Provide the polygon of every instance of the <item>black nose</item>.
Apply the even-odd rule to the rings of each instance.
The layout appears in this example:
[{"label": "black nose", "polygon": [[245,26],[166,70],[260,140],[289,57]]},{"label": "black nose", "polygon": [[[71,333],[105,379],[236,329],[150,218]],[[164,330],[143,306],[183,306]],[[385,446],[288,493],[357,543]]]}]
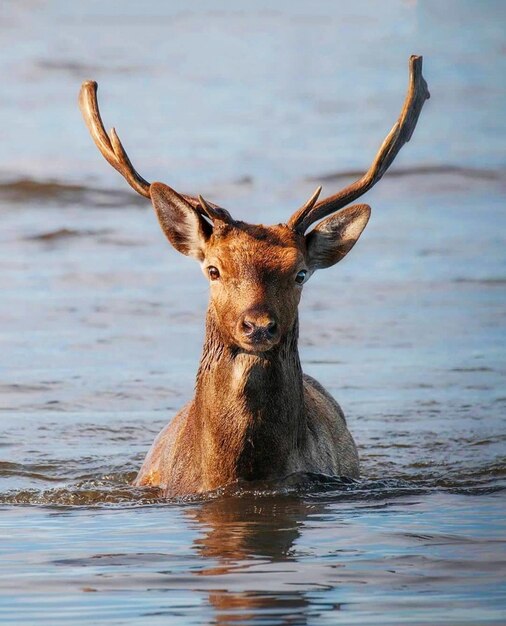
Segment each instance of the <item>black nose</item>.
[{"label": "black nose", "polygon": [[245,315],[242,321],[242,329],[244,333],[248,338],[259,341],[272,338],[277,334],[277,322],[269,315],[256,315],[248,314],[250,315]]}]

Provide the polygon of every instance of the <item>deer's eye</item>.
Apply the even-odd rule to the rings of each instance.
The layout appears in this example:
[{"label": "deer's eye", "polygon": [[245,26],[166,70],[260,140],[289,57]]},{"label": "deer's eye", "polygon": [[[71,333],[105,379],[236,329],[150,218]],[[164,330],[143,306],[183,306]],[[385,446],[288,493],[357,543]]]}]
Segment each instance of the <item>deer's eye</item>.
[{"label": "deer's eye", "polygon": [[207,269],[210,280],[214,281],[218,279],[219,279],[220,275],[219,270],[215,267],[210,265]]},{"label": "deer's eye", "polygon": [[295,278],[295,282],[299,284],[305,283],[304,282],[305,280],[308,272],[306,271],[308,270],[302,270],[298,272]]}]

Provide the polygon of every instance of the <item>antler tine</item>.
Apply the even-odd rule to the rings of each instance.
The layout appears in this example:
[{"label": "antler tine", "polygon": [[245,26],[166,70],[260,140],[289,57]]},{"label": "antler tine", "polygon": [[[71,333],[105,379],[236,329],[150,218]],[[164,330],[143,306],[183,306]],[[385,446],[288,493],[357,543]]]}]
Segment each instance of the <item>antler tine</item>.
[{"label": "antler tine", "polygon": [[97,90],[98,86],[95,81],[86,81],[82,84],[79,96],[79,106],[88,129],[96,145],[104,157],[127,181],[134,190],[146,197],[150,198],[150,183],[140,176],[131,163],[114,129],[111,130],[110,137],[106,132],[100,115],[97,98]]},{"label": "antler tine", "polygon": [[199,212],[213,221],[218,220],[228,223],[232,222],[232,217],[228,211],[213,204],[204,199],[200,194],[198,197],[199,206],[195,208],[200,211]]},{"label": "antler tine", "polygon": [[314,206],[317,201],[322,190],[322,186],[321,185],[316,188],[312,195],[306,202],[299,210],[301,212],[305,212],[310,210]]},{"label": "antler tine", "polygon": [[361,178],[334,195],[322,200],[313,206],[304,206],[293,215],[288,222],[289,226],[299,232],[303,233],[315,222],[345,206],[362,195],[378,182],[387,170],[404,144],[410,140],[425,100],[430,97],[427,84],[422,74],[422,56],[412,55],[409,60],[409,67],[410,75],[407,95],[399,118],[383,142],[370,168]]}]

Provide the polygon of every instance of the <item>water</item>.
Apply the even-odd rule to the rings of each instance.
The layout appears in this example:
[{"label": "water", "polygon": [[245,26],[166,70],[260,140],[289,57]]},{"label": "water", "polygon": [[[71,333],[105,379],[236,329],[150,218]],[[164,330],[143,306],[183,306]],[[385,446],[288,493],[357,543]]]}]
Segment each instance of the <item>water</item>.
[{"label": "water", "polygon": [[[504,88],[504,4],[499,2],[392,2],[384,3],[281,3],[212,4],[120,3],[3,3],[0,30],[2,76],[0,164],[1,247],[0,360],[0,622],[11,624],[488,624],[505,622],[505,339]],[[163,179],[182,191],[199,192],[229,208],[236,217],[271,223],[285,220],[322,180],[329,194],[347,182],[347,172],[364,169],[396,117],[405,93],[407,57],[422,53],[431,94],[411,143],[402,150],[390,175],[367,195],[374,215],[360,242],[342,264],[313,278],[306,288],[301,309],[301,355],[305,371],[319,379],[343,405],[361,455],[362,479],[355,483],[319,476],[293,476],[277,483],[234,486],[199,498],[167,503],[157,492],[129,486],[155,434],[191,395],[201,345],[207,286],[194,263],[169,249],[145,200],[135,197],[93,147],[75,106],[81,80],[97,78],[106,127],[115,125],[139,171],[150,180]]]}]

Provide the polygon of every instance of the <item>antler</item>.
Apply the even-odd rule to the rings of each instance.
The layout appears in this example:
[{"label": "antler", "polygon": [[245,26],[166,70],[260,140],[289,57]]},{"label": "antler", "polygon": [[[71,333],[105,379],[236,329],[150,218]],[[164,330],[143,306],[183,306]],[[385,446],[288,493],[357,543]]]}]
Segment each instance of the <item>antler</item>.
[{"label": "antler", "polygon": [[296,231],[303,233],[315,222],[345,206],[365,193],[378,182],[387,170],[404,144],[410,140],[425,100],[430,97],[426,82],[422,74],[422,56],[412,55],[409,60],[409,68],[410,74],[408,92],[399,118],[383,142],[369,170],[359,179],[336,194],[317,203],[311,202],[312,198],[289,219],[288,225]]},{"label": "antler", "polygon": [[[98,149],[111,166],[115,168],[126,180],[132,188],[144,197],[150,198],[150,190],[151,184],[142,177],[134,168],[114,128],[107,134],[101,118],[98,103],[97,94],[98,84],[94,81],[84,81],[81,87],[79,95],[79,106],[88,129]],[[218,218],[224,221],[231,219],[228,212],[209,202],[203,204],[194,196],[180,194],[188,203],[200,213],[213,221]]]},{"label": "antler", "polygon": [[92,137],[100,152],[109,163],[113,167],[123,176],[134,190],[145,197],[150,198],[150,185],[135,169],[131,163],[124,149],[114,128],[110,131],[110,137],[106,132],[100,115],[97,98],[97,90],[98,86],[95,81],[84,81],[79,94],[79,106],[85,122]]}]

